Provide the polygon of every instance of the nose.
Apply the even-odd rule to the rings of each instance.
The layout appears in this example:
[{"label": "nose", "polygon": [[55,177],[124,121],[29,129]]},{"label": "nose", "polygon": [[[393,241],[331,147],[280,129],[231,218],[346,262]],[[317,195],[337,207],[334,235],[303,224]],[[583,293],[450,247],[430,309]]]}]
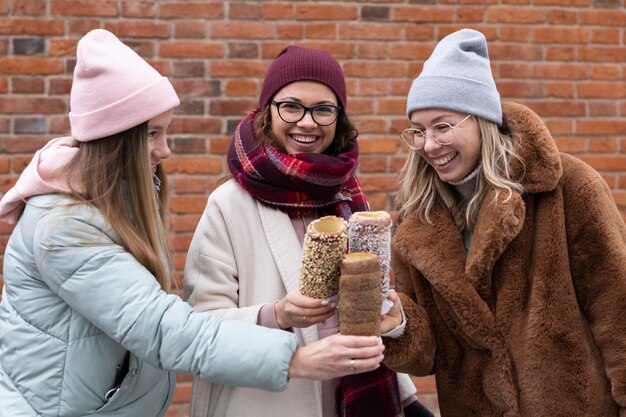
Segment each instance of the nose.
[{"label": "nose", "polygon": [[313,110],[306,110],[304,115],[302,119],[297,122],[298,126],[309,127],[313,127],[317,126],[317,123],[313,120],[312,111]]},{"label": "nose", "polygon": [[172,152],[168,144],[167,138],[164,134],[163,136],[155,145],[152,152],[154,156],[155,156],[163,160],[168,158],[171,156]]},{"label": "nose", "polygon": [[429,152],[433,150],[437,150],[443,146],[433,138],[432,134],[433,133],[428,130],[426,132],[426,136],[424,139],[424,151],[428,153]]}]

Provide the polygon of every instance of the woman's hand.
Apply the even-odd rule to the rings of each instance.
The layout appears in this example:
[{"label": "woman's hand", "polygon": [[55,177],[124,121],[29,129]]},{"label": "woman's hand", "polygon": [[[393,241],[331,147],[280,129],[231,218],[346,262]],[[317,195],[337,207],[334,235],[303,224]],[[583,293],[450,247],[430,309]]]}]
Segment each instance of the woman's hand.
[{"label": "woman's hand", "polygon": [[384,357],[383,353],[384,347],[379,337],[371,336],[350,336],[335,334],[303,347],[298,348],[292,358],[289,368],[288,375],[293,378],[302,378],[318,380],[325,380],[340,377],[346,375],[371,371],[378,368]]},{"label": "woman's hand", "polygon": [[393,302],[393,305],[389,311],[386,315],[381,316],[380,333],[383,334],[388,332],[394,329],[402,324],[402,309],[401,302],[397,294],[393,289],[388,292],[388,299]]},{"label": "woman's hand", "polygon": [[283,329],[294,327],[302,328],[311,326],[329,319],[335,312],[336,303],[325,300],[313,298],[300,294],[298,290],[294,289],[287,294],[283,299],[274,304],[277,321],[280,328]]}]

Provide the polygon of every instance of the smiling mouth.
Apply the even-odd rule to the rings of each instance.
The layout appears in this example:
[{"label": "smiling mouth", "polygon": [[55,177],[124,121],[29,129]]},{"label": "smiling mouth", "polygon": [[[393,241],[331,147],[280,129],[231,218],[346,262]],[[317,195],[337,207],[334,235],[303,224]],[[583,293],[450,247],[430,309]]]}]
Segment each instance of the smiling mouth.
[{"label": "smiling mouth", "polygon": [[295,135],[291,135],[291,137],[295,142],[306,144],[315,142],[317,140],[317,136],[309,136]]},{"label": "smiling mouth", "polygon": [[442,166],[445,165],[454,159],[457,155],[457,153],[449,153],[440,158],[432,159],[433,163],[438,166]]}]

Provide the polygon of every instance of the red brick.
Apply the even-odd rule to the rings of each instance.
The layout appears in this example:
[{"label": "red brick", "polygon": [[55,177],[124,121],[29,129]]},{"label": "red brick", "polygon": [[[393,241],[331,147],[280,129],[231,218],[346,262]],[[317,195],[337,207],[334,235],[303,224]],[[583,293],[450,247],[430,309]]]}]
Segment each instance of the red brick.
[{"label": "red brick", "polygon": [[626,98],[626,84],[622,81],[613,83],[607,82],[585,82],[578,84],[578,93],[581,98],[610,98],[621,99]]},{"label": "red brick", "polygon": [[32,136],[26,135],[14,136],[4,135],[0,135],[0,153],[9,154],[27,153],[32,155],[51,139],[48,137],[33,135]]},{"label": "red brick", "polygon": [[589,42],[591,36],[589,28],[575,28],[553,27],[549,27],[545,28],[537,28],[532,31],[532,37],[535,43],[579,43],[584,44]]},{"label": "red brick", "polygon": [[366,174],[360,176],[359,180],[364,191],[367,192],[376,191],[374,192],[385,191],[395,191],[399,188],[395,177],[390,176],[386,175],[372,175]]},{"label": "red brick", "polygon": [[69,94],[71,88],[72,82],[72,78],[49,78],[49,91],[48,89],[49,94]]},{"label": "red brick", "polygon": [[589,104],[589,116],[594,117],[619,117],[619,109],[615,101],[595,101],[590,103]]},{"label": "red brick", "polygon": [[546,97],[567,98],[573,98],[575,95],[575,84],[568,82],[548,82],[545,86],[545,93]]},{"label": "red brick", "polygon": [[578,17],[578,12],[575,10],[564,9],[556,8],[552,8],[548,13],[548,23],[555,25],[576,25]]},{"label": "red brick", "polygon": [[536,64],[531,66],[530,77],[540,79],[568,79],[577,80],[590,78],[589,65],[559,64]]},{"label": "red brick", "polygon": [[222,158],[211,156],[180,156],[174,155],[164,162],[164,165],[168,173],[177,172],[175,173],[196,174],[216,174],[222,172]]},{"label": "red brick", "polygon": [[231,137],[212,137],[210,141],[210,147],[211,153],[215,154],[224,155],[227,153],[229,145],[231,141]]},{"label": "red brick", "polygon": [[76,47],[79,39],[67,39],[51,39],[49,42],[49,54],[52,56],[72,56],[72,57],[76,55]]},{"label": "red brick", "polygon": [[214,115],[219,115],[223,116],[232,115],[239,115],[243,116],[251,110],[257,105],[258,101],[254,99],[242,99],[238,100],[234,99],[227,99],[221,100],[213,100],[210,105],[210,113]]},{"label": "red brick", "polygon": [[0,113],[15,114],[36,114],[41,113],[45,114],[60,113],[66,113],[66,104],[64,100],[53,98],[36,98],[14,97],[15,98],[0,97]]},{"label": "red brick", "polygon": [[46,0],[23,0],[19,1],[13,1],[13,9],[12,11],[14,15],[44,15],[46,12]]},{"label": "red brick", "polygon": [[602,156],[590,155],[582,155],[578,157],[587,163],[597,170],[620,171],[626,170],[626,155],[606,155]]},{"label": "red brick", "polygon": [[489,8],[487,11],[487,17],[486,21],[490,23],[508,23],[519,24],[523,23],[528,24],[540,24],[546,22],[546,12],[542,9],[514,7],[501,7],[495,6]]},{"label": "red brick", "polygon": [[612,29],[592,29],[591,40],[592,43],[603,44],[620,44],[620,30],[616,28]]},{"label": "red brick", "polygon": [[192,57],[213,58],[221,58],[224,54],[224,47],[221,43],[215,42],[197,41],[180,41],[172,42],[166,41],[159,44],[159,54],[163,57],[169,57],[188,58]]},{"label": "red brick", "polygon": [[167,23],[150,20],[130,20],[114,21],[110,21],[105,24],[105,28],[116,34],[119,37],[155,38],[167,38],[169,35],[169,31]]},{"label": "red brick", "polygon": [[176,116],[178,117],[175,117],[169,130],[170,134],[183,133],[200,133],[204,135],[212,133],[219,133],[221,126],[221,121],[218,119],[206,117],[197,118]]},{"label": "red brick", "polygon": [[9,172],[10,162],[9,158],[8,158],[4,156],[0,157],[0,173],[3,174],[8,174]]},{"label": "red brick", "polygon": [[619,67],[608,65],[603,65],[592,65],[592,73],[591,78],[595,80],[620,80],[620,74]]},{"label": "red brick", "polygon": [[544,97],[544,91],[543,84],[535,81],[498,81],[497,86],[501,94],[506,97]]},{"label": "red brick", "polygon": [[387,171],[387,160],[385,157],[377,156],[369,156],[365,155],[360,158],[359,163],[359,168],[360,172],[367,173],[383,173]]},{"label": "red brick", "polygon": [[264,20],[290,20],[294,18],[294,6],[291,4],[286,2],[284,3],[268,3],[264,2],[262,5],[261,15]]},{"label": "red brick", "polygon": [[405,71],[402,65],[398,65],[398,63],[392,62],[355,61],[346,62],[343,67],[346,77],[375,77],[379,78],[396,77],[400,77],[404,75]]},{"label": "red brick", "polygon": [[378,102],[377,106],[378,114],[392,114],[390,115],[402,114],[406,109],[406,98],[398,99],[390,99],[380,98],[376,101]]},{"label": "red brick", "polygon": [[546,48],[546,61],[572,61],[576,60],[576,48],[572,46],[550,46]]},{"label": "red brick", "polygon": [[86,19],[80,18],[82,19],[73,19],[68,21],[68,33],[75,35],[82,36],[91,30],[96,29],[101,27],[101,21],[94,19]]},{"label": "red brick", "polygon": [[527,103],[535,112],[543,117],[557,116],[578,117],[584,116],[585,112],[585,108],[584,103],[568,101],[532,101],[534,102]]},{"label": "red brick", "polygon": [[623,62],[624,58],[626,55],[626,47],[611,47],[596,45],[592,46],[579,47],[579,60],[605,63],[610,62]]},{"label": "red brick", "polygon": [[216,22],[210,25],[210,33],[212,39],[228,39],[232,38],[255,39],[268,39],[273,37],[274,32],[274,28],[273,24],[262,22]]},{"label": "red brick", "polygon": [[262,15],[262,5],[260,4],[248,2],[230,2],[229,7],[229,18],[234,20],[238,19],[247,20],[257,20],[261,19]]},{"label": "red brick", "polygon": [[0,35],[10,35],[14,36],[19,35],[35,35],[44,36],[63,35],[64,31],[64,20],[30,19],[24,18],[13,18],[9,19],[0,20]]},{"label": "red brick", "polygon": [[512,25],[510,26],[503,26],[500,30],[500,40],[508,42],[528,42],[531,38],[531,31],[529,31],[527,26],[518,26]]},{"label": "red brick", "polygon": [[211,62],[210,67],[210,76],[218,78],[221,77],[257,77],[262,78],[265,74],[269,63],[261,62],[257,60],[250,61],[248,60],[243,60],[231,61],[221,60]]},{"label": "red brick", "polygon": [[50,5],[51,15],[68,16],[87,16],[110,17],[117,16],[118,13],[117,0],[101,0],[97,1],[87,0],[50,0]]},{"label": "red brick", "polygon": [[300,23],[286,23],[282,24],[276,24],[276,36],[282,39],[302,39],[304,36],[304,25]]},{"label": "red brick", "polygon": [[[617,143],[616,139],[612,138],[594,138],[589,140],[588,152],[595,153],[614,153],[617,149]],[[622,168],[626,169],[626,165]]]},{"label": "red brick", "polygon": [[386,119],[369,117],[367,118],[362,117],[353,121],[356,125],[357,129],[361,135],[371,133],[388,133],[388,123]]},{"label": "red brick", "polygon": [[200,177],[184,176],[176,177],[173,182],[173,187],[177,194],[199,194],[208,195],[209,192],[210,180],[204,176]]},{"label": "red brick", "polygon": [[391,21],[398,22],[408,21],[412,23],[449,23],[453,21],[454,15],[454,10],[451,8],[431,7],[410,6],[405,7],[393,7],[391,14]]},{"label": "red brick", "polygon": [[191,401],[192,384],[189,382],[184,382],[182,383],[177,383],[176,388],[174,394],[173,403],[185,403]]},{"label": "red brick", "polygon": [[[174,231],[179,232],[194,232],[196,228],[199,221],[200,216],[196,214],[190,215],[171,215],[171,221]],[[206,204],[206,197],[205,202]]]},{"label": "red brick", "polygon": [[368,42],[366,43],[361,43],[357,45],[357,52],[356,57],[363,59],[374,59],[385,58],[388,56],[389,46],[386,42]]},{"label": "red brick", "polygon": [[11,92],[19,94],[40,94],[44,92],[45,87],[44,78],[26,77],[11,77]]},{"label": "red brick", "polygon": [[259,84],[257,80],[247,79],[235,79],[233,80],[227,80],[225,86],[224,92],[226,96],[239,97],[244,96],[249,97],[253,97],[259,95]]},{"label": "red brick", "polygon": [[569,153],[576,154],[584,152],[586,148],[585,145],[585,140],[579,138],[571,137],[557,137],[555,139],[557,146],[560,151]]},{"label": "red brick", "polygon": [[362,154],[394,154],[397,152],[400,145],[400,138],[377,139],[371,139],[359,138],[359,149]]},{"label": "red brick", "polygon": [[337,24],[333,23],[307,23],[305,26],[306,37],[310,39],[335,39],[337,31]]},{"label": "red brick", "polygon": [[339,21],[344,20],[353,20],[357,18],[358,9],[357,6],[348,5],[346,6],[343,5],[323,4],[306,3],[308,4],[297,4],[295,7],[295,18],[301,20],[335,20]]},{"label": "red brick", "polygon": [[626,12],[622,7],[618,10],[581,10],[579,16],[579,24],[583,25],[614,26],[622,28],[626,26]]},{"label": "red brick", "polygon": [[178,21],[174,22],[174,33],[177,38],[197,38],[201,39],[206,37],[207,31],[207,27],[204,21],[191,21],[187,19],[183,21]]},{"label": "red brick", "polygon": [[401,33],[395,26],[386,24],[376,23],[359,23],[345,23],[339,24],[339,38],[343,40],[385,40],[389,41],[401,39]]},{"label": "red brick", "polygon": [[383,192],[375,192],[371,191],[366,193],[365,193],[368,202],[370,206],[370,209],[375,211],[382,210],[389,211],[388,202],[388,194]]},{"label": "red brick", "polygon": [[122,15],[132,17],[156,17],[156,0],[122,0]]},{"label": "red brick", "polygon": [[[173,196],[171,199],[171,211],[174,213],[203,213],[206,203],[206,196]],[[188,242],[187,245],[183,245],[184,248],[188,247]]]},{"label": "red brick", "polygon": [[485,21],[485,9],[482,7],[458,7],[456,11],[456,21],[466,23],[479,23]]},{"label": "red brick", "polygon": [[389,93],[389,81],[382,79],[360,79],[358,85],[358,94],[362,96],[387,96]]},{"label": "red brick", "polygon": [[6,58],[0,58],[0,73],[9,74],[61,74],[64,70],[64,66],[62,61],[54,59],[39,57],[10,57]]},{"label": "red brick", "polygon": [[620,119],[613,120],[609,119],[599,119],[594,120],[576,120],[576,131],[578,134],[589,135],[623,135],[626,130],[626,120]]},{"label": "red brick", "polygon": [[222,18],[224,15],[224,4],[217,2],[212,3],[204,2],[180,1],[168,2],[159,2],[159,17],[164,18],[192,18],[215,19]]}]

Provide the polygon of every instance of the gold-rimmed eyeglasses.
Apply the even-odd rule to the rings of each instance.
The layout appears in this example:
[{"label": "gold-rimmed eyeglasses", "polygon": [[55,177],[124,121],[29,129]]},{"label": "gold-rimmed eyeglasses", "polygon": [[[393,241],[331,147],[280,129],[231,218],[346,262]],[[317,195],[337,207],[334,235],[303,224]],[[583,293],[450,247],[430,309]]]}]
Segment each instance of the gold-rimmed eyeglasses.
[{"label": "gold-rimmed eyeglasses", "polygon": [[407,128],[401,132],[401,137],[408,147],[415,150],[419,150],[424,148],[429,130],[430,132],[431,138],[440,145],[450,145],[455,141],[454,128],[458,126],[472,116],[468,115],[459,122],[453,125],[449,123],[445,122],[436,123],[427,129]]}]

